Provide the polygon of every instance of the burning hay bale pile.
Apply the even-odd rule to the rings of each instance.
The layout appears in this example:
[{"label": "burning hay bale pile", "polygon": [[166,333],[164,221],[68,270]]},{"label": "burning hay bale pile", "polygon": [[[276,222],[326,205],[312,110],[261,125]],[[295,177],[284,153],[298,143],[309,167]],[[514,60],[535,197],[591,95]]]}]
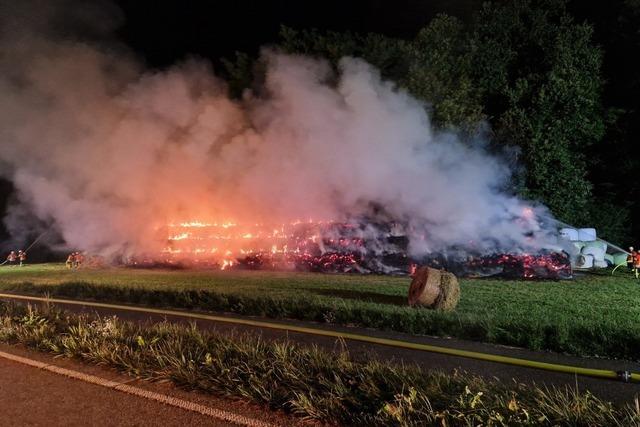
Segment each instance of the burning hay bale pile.
[{"label": "burning hay bale pile", "polygon": [[421,267],[416,271],[409,289],[409,295],[408,297],[410,306],[420,306],[443,311],[450,311],[455,309],[460,298],[460,287],[456,276],[452,273],[427,267]]},{"label": "burning hay bale pile", "polygon": [[170,223],[160,234],[164,236],[166,244],[161,254],[130,258],[125,264],[143,267],[208,267],[226,269],[305,271],[329,273],[350,273],[407,275],[415,264],[427,266],[452,272],[460,277],[497,277],[517,279],[555,279],[570,278],[572,273],[570,261],[566,254],[550,252],[539,252],[535,254],[512,254],[498,253],[487,255],[472,248],[456,247],[444,252],[436,252],[417,258],[410,255],[407,225],[391,222],[377,222],[361,218],[346,222],[295,222],[277,225],[257,224],[237,224],[233,222],[203,222],[199,221]]},{"label": "burning hay bale pile", "polygon": [[[292,270],[331,273],[347,273],[408,274],[409,260],[406,254],[406,239],[393,237],[392,224],[377,224],[370,222],[303,222],[297,221],[287,224],[271,225],[204,222],[187,222],[170,224],[167,228],[167,244],[163,251],[162,257],[168,265],[220,266],[221,269],[236,268],[267,270]],[[152,256],[149,261],[136,260],[137,265],[151,265],[158,259]]]},{"label": "burning hay bale pile", "polygon": [[572,278],[572,270],[570,257],[566,253],[550,252],[545,252],[534,255],[530,254],[497,254],[475,258],[449,267],[458,273],[467,277],[491,277],[533,279],[551,279],[555,280]]}]

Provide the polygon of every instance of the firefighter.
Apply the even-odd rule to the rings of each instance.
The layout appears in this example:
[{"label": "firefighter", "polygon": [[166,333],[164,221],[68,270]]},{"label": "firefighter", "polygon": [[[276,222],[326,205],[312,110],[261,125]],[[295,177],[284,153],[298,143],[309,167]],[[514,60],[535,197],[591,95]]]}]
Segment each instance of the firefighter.
[{"label": "firefighter", "polygon": [[7,261],[9,264],[10,265],[14,266],[18,258],[15,251],[11,251],[7,258]]},{"label": "firefighter", "polygon": [[76,252],[76,268],[79,268],[84,262],[84,256],[82,253],[78,252]]},{"label": "firefighter", "polygon": [[75,253],[70,253],[72,254],[69,254],[65,264],[66,264],[67,269],[71,269],[74,267],[75,261]]},{"label": "firefighter", "polygon": [[629,247],[629,253],[626,260],[629,271],[630,271],[634,270],[635,258],[635,257],[637,253],[634,249],[634,247]]},{"label": "firefighter", "polygon": [[17,256],[17,257],[19,261],[19,264],[22,268],[26,262],[27,257],[25,252],[21,250],[19,250]]},{"label": "firefighter", "polygon": [[640,252],[636,252],[638,251],[634,252],[634,271],[636,279],[638,279],[640,275]]}]

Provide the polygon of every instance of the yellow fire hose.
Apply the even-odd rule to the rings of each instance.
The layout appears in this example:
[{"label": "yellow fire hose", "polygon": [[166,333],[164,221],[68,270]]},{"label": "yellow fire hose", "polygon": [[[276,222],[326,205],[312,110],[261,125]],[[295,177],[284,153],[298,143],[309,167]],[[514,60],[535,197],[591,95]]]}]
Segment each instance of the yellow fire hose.
[{"label": "yellow fire hose", "polygon": [[549,363],[479,352],[451,348],[371,336],[309,327],[304,327],[272,322],[219,316],[170,310],[75,300],[60,299],[0,293],[0,298],[85,306],[181,317],[278,330],[336,338],[414,350],[423,351],[492,362],[555,372],[579,375],[602,379],[619,380],[626,382],[640,382],[640,373],[589,368]]}]

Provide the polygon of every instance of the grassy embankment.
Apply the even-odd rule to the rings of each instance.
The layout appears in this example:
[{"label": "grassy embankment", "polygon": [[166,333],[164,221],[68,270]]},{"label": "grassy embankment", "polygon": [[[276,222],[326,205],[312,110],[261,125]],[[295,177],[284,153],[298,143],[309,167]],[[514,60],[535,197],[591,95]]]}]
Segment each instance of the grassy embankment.
[{"label": "grassy embankment", "polygon": [[588,356],[616,357],[636,360],[640,359],[640,282],[626,275],[590,275],[571,281],[461,280],[462,297],[457,310],[451,314],[407,307],[405,302],[410,279],[379,276],[335,275],[296,273],[137,270],[121,269],[67,271],[61,264],[0,269],[0,290],[26,293],[207,311],[222,311],[275,318],[289,318],[370,327],[419,334],[445,336]]},{"label": "grassy embankment", "polygon": [[95,318],[66,314],[50,306],[40,310],[0,301],[0,342],[15,344],[20,343],[36,349],[113,367],[140,378],[173,381],[179,385],[224,396],[247,399],[308,418],[334,423],[353,425],[407,426],[430,425],[454,426],[477,425],[511,426],[522,425],[625,426],[640,425],[640,408],[637,403],[618,408],[589,394],[569,389],[545,389],[515,384],[508,386],[456,373],[448,375],[432,371],[425,373],[417,368],[370,361],[360,362],[352,360],[348,354],[329,353],[315,348],[305,348],[286,342],[268,342],[249,335],[230,337],[189,327],[164,323],[144,326],[108,318]]}]

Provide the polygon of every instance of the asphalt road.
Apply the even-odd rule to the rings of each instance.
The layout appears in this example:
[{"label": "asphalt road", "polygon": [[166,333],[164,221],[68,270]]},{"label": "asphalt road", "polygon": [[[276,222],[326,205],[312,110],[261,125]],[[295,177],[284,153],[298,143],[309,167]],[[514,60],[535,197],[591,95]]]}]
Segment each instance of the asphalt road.
[{"label": "asphalt road", "polygon": [[[78,380],[5,359],[0,357],[0,426],[125,426],[207,426],[224,427],[237,425],[208,416],[163,404],[158,402]],[[64,358],[55,358],[50,355],[19,347],[0,344],[0,350],[9,353],[83,373],[118,382],[156,393],[255,419],[277,426],[288,426],[299,425],[300,421],[260,406],[182,390],[168,383],[152,383],[133,379],[103,367],[89,365]]]},{"label": "asphalt road", "polygon": [[[187,319],[177,316],[169,316],[122,310],[59,304],[70,311],[96,313],[105,316],[115,315],[123,319],[139,322],[156,322],[165,320],[177,323],[196,323],[199,328],[213,330],[224,333],[250,332],[269,340],[288,339],[304,345],[316,345],[331,351],[347,351],[356,359],[370,359],[389,360],[416,365],[425,370],[438,369],[446,372],[457,370],[507,383],[515,381],[522,383],[534,383],[541,386],[577,387],[582,391],[589,390],[596,396],[619,403],[630,402],[640,394],[640,385],[553,372],[538,369],[521,367],[417,350],[405,349],[354,341],[344,341],[333,338],[250,326],[234,325],[217,321]],[[411,335],[409,334],[297,321],[272,321],[277,323],[326,329],[420,343],[488,353],[544,362],[608,370],[640,372],[640,363],[620,360],[582,358],[547,352],[538,352],[524,349],[453,339]],[[229,315],[221,314],[226,317],[238,317]]]}]

